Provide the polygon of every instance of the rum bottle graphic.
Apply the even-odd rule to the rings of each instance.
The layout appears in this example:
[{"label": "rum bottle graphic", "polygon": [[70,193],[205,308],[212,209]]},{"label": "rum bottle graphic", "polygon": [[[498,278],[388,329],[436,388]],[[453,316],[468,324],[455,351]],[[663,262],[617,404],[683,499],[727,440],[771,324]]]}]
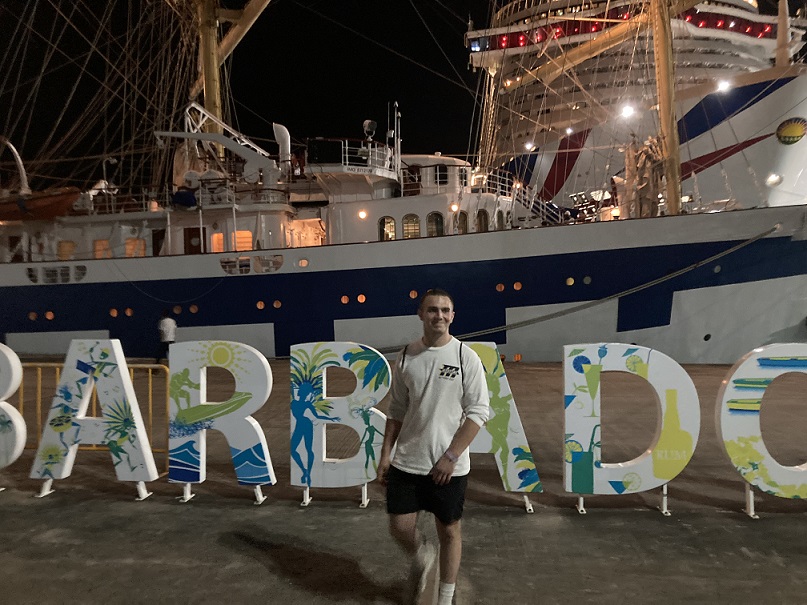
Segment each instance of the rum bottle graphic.
[{"label": "rum bottle graphic", "polygon": [[677,399],[677,390],[668,388],[665,392],[665,407],[663,429],[655,448],[652,453],[653,473],[659,479],[671,480],[682,470],[693,454],[693,442],[692,435],[681,428]]}]

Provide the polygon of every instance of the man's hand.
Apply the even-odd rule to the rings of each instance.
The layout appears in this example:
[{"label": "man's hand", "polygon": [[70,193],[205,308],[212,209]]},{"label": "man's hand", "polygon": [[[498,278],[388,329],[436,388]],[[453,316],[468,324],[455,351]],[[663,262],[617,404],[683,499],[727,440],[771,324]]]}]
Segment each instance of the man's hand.
[{"label": "man's hand", "polygon": [[448,456],[443,455],[437,462],[431,470],[430,474],[435,484],[442,486],[448,484],[453,474],[456,463],[456,461],[450,460]]},{"label": "man's hand", "polygon": [[382,456],[380,461],[377,467],[377,479],[381,485],[386,486],[387,484],[387,475],[390,468],[390,461],[388,457]]}]

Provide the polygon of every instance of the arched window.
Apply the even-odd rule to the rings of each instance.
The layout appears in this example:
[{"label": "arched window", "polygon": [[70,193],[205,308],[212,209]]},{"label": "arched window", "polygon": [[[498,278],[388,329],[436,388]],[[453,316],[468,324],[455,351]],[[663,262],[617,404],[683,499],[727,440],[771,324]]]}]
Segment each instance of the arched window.
[{"label": "arched window", "polygon": [[431,212],[427,217],[427,236],[432,237],[444,235],[444,219],[442,214],[438,212]]},{"label": "arched window", "polygon": [[379,241],[390,241],[395,239],[395,220],[391,217],[385,216],[379,219],[378,228],[378,237]]},{"label": "arched window", "polygon": [[420,222],[418,216],[413,214],[408,214],[403,217],[403,238],[406,239],[416,238],[420,237]]},{"label": "arched window", "polygon": [[483,209],[478,210],[476,219],[477,225],[476,232],[487,232],[489,229],[489,217],[487,211]]},{"label": "arched window", "polygon": [[495,225],[496,230],[504,230],[504,215],[502,210],[497,210],[496,215],[496,227]]},{"label": "arched window", "polygon": [[466,211],[460,211],[457,218],[457,234],[463,234],[468,233],[468,215]]}]

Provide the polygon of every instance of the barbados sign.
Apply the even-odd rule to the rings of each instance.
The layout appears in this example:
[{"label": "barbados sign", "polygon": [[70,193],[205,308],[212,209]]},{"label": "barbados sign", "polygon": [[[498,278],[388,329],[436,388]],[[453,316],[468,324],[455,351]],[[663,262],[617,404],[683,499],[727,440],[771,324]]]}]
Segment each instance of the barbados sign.
[{"label": "barbados sign", "polygon": [[[663,353],[644,347],[614,343],[567,345],[564,350],[564,484],[568,493],[617,495],[650,490],[666,484],[686,467],[696,448],[700,430],[700,408],[695,388],[685,369]],[[390,366],[386,359],[372,347],[350,342],[321,342],[296,345],[291,349],[290,436],[291,484],[307,488],[363,486],[374,478],[383,436],[385,416],[374,408],[390,389]],[[243,344],[224,341],[196,341],[172,345],[170,353],[169,481],[188,485],[205,481],[206,430],[220,430],[229,444],[238,484],[267,487],[277,482],[263,429],[252,415],[266,403],[273,386],[271,367],[260,351]],[[118,481],[156,481],[158,474],[122,348],[118,340],[76,340],[71,343],[29,476],[49,482],[69,478],[81,443],[107,446]],[[807,467],[785,467],[776,462],[765,447],[759,417],[765,389],[776,377],[788,372],[807,372],[807,344],[776,344],[751,351],[730,370],[717,397],[718,433],[730,460],[747,482],[766,492],[784,498],[807,498]],[[494,454],[505,491],[542,492],[541,480],[500,357],[494,343],[468,343],[483,361],[491,404],[491,418],[470,447],[472,452]],[[600,384],[604,372],[629,372],[647,381],[657,394],[662,418],[651,446],[635,459],[612,464],[601,462]],[[19,459],[26,439],[26,424],[17,410],[5,401],[18,390],[22,375],[21,362],[11,349],[0,343],[0,469]],[[326,426],[333,424],[348,426],[360,437],[359,451],[351,458],[335,459],[326,457]],[[235,392],[227,402],[207,402],[206,368],[224,367],[235,378]],[[358,383],[349,396],[329,396],[326,379],[329,366],[352,370]],[[86,416],[92,393],[97,393],[101,415],[95,418]]]}]

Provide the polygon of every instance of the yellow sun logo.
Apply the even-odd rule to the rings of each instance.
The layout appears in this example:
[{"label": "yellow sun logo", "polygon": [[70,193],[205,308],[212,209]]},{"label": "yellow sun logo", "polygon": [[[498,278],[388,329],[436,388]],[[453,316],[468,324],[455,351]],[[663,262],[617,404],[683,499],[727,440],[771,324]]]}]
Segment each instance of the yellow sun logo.
[{"label": "yellow sun logo", "polygon": [[796,143],[803,138],[807,130],[807,120],[799,117],[797,118],[791,118],[784,121],[779,125],[776,131],[776,136],[780,143],[787,145],[791,145]]}]

